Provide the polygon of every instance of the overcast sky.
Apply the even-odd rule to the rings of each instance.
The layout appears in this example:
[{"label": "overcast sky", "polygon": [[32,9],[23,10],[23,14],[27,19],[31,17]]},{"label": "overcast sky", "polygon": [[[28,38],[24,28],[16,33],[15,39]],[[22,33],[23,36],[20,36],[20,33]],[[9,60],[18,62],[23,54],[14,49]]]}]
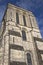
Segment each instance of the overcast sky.
[{"label": "overcast sky", "polygon": [[40,30],[40,31],[43,38],[43,0],[0,0],[0,25],[2,21],[2,19],[3,17],[7,6],[8,2],[20,7],[21,7],[28,10],[32,11],[33,13],[36,17]]}]

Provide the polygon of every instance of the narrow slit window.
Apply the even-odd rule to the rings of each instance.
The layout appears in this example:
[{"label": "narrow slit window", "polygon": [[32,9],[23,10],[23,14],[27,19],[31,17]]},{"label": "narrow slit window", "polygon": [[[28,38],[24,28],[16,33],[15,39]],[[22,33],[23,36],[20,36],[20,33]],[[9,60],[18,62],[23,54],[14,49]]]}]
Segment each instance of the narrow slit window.
[{"label": "narrow slit window", "polygon": [[23,17],[24,26],[26,26],[26,20],[24,14]]},{"label": "narrow slit window", "polygon": [[22,30],[22,39],[26,41],[26,34],[24,30]]},{"label": "narrow slit window", "polygon": [[0,49],[2,46],[2,39],[0,39]]},{"label": "narrow slit window", "polygon": [[14,36],[13,38],[13,44],[14,42]]},{"label": "narrow slit window", "polygon": [[17,12],[16,15],[16,23],[19,24],[19,16]]}]

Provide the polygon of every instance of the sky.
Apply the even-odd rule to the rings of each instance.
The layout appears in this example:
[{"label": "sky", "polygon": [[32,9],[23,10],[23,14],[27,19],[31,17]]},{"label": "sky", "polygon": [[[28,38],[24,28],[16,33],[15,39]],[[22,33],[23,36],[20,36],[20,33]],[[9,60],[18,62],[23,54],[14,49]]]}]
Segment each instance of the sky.
[{"label": "sky", "polygon": [[0,0],[0,27],[1,25],[1,24],[5,11],[7,7],[7,4],[10,3],[14,4],[15,5],[23,8],[27,10],[32,11],[36,18],[37,22],[39,26],[39,28],[43,39],[43,0]]}]

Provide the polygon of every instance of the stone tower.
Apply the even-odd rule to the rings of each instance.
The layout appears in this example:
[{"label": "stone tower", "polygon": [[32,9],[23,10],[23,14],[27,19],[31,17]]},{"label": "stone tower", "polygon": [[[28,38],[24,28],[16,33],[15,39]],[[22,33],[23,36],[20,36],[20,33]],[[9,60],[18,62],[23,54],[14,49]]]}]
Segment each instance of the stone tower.
[{"label": "stone tower", "polygon": [[0,35],[0,65],[43,65],[43,41],[38,27],[35,16],[31,13],[33,12],[28,11],[14,5],[10,4],[8,4],[6,11],[3,18],[2,23]]}]

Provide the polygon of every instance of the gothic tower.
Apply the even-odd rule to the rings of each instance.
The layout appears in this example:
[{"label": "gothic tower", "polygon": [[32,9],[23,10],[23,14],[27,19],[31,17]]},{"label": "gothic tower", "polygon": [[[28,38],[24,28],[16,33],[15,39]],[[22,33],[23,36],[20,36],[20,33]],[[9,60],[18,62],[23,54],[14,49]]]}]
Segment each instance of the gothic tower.
[{"label": "gothic tower", "polygon": [[43,42],[39,29],[37,24],[36,19],[32,12],[26,10],[11,4],[8,4],[6,11],[3,18],[2,23],[0,35],[0,65],[43,65]]}]

